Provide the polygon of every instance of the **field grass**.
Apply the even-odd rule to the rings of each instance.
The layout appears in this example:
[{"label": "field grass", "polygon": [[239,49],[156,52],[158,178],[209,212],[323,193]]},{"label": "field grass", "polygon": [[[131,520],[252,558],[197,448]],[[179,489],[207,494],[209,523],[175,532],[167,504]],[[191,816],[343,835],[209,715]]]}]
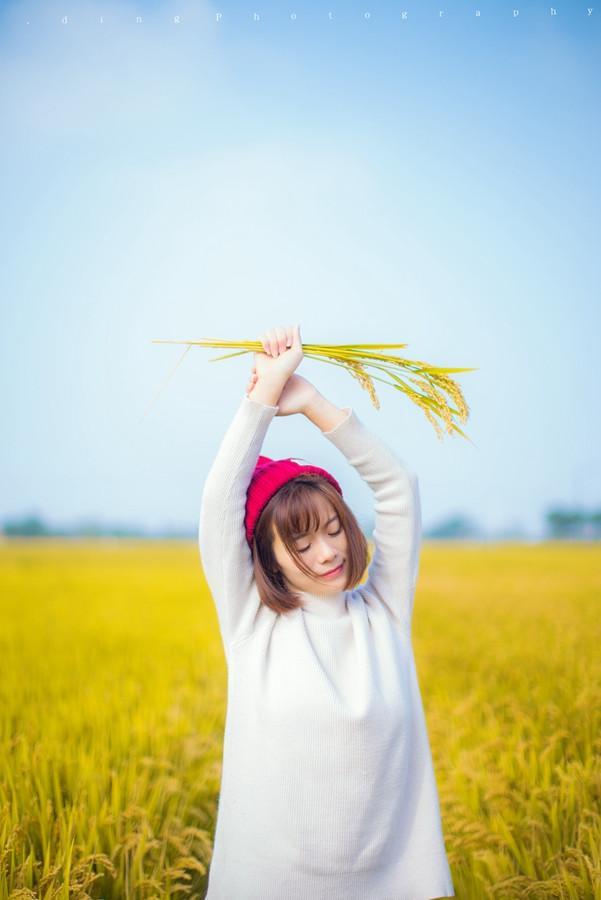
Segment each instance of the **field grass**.
[{"label": "field grass", "polygon": [[[0,543],[0,898],[204,898],[219,781],[227,676],[216,619],[194,542],[78,542],[37,540]],[[601,545],[448,545],[423,543],[413,625],[413,640],[440,794],[445,839],[457,898],[538,898],[601,899]]]}]

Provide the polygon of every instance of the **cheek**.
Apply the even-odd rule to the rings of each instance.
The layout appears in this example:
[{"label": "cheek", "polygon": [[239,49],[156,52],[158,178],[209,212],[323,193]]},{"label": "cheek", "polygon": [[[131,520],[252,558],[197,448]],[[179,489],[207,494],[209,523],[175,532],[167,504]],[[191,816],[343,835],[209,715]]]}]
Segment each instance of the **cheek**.
[{"label": "cheek", "polygon": [[301,566],[303,565],[311,569],[313,555],[310,549],[305,553],[300,555],[299,563],[294,562],[295,567],[302,572]]},{"label": "cheek", "polygon": [[309,550],[306,554],[300,554],[299,561],[301,562],[297,562],[292,555],[287,553],[286,557],[285,567],[289,573],[295,573],[304,575],[305,574],[299,566],[303,564],[310,567],[310,562],[307,557],[311,554]]}]

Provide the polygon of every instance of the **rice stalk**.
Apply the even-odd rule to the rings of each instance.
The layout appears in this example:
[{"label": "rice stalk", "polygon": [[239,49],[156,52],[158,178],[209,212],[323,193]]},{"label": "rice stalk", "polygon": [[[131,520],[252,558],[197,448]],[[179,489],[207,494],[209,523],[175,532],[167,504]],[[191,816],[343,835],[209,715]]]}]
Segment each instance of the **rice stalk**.
[{"label": "rice stalk", "polygon": [[[325,363],[341,366],[368,392],[373,406],[380,410],[380,403],[374,384],[375,379],[403,393],[420,409],[434,428],[439,439],[444,436],[443,427],[448,435],[458,434],[470,441],[468,436],[458,427],[455,417],[464,425],[469,416],[469,407],[461,389],[451,374],[476,371],[475,367],[446,367],[434,366],[421,360],[412,360],[383,351],[388,351],[408,347],[405,343],[389,344],[337,344],[323,345],[302,343],[303,355]],[[261,341],[232,341],[212,338],[190,341],[168,340],[154,340],[153,343],[172,344],[186,344],[185,354],[193,346],[233,351],[209,359],[214,362],[250,353],[263,353],[264,349]],[[379,377],[367,369],[380,371],[387,375],[388,379]],[[182,356],[171,374],[170,379],[182,360]],[[418,390],[410,386],[407,381],[411,382]]]}]

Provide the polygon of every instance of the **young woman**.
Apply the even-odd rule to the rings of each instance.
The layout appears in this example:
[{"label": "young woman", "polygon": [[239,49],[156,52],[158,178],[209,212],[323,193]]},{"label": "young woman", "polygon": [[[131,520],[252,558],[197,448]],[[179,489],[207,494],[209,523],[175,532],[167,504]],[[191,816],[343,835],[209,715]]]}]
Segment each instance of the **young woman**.
[{"label": "young woman", "polygon": [[[199,526],[199,544],[204,572],[216,606],[228,669],[228,700],[216,830],[206,900],[427,900],[455,895],[443,839],[438,795],[411,641],[411,621],[421,539],[421,515],[417,479],[386,445],[365,427],[351,407],[338,408],[295,371],[303,358],[299,326],[280,326],[260,337],[265,352],[256,354],[248,388],[223,439],[204,485]],[[273,417],[303,413],[341,453],[373,491],[375,504],[374,554],[362,585],[368,559],[366,542],[334,476],[295,457],[277,461],[258,455]]]}]

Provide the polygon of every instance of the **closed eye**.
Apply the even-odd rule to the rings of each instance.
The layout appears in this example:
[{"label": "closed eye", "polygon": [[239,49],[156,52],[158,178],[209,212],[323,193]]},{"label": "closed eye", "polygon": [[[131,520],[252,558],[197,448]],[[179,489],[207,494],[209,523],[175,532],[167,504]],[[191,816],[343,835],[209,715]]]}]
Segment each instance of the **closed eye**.
[{"label": "closed eye", "polygon": [[[340,526],[338,530],[333,533],[329,533],[329,536],[337,536],[342,530],[342,526]],[[306,547],[298,550],[299,553],[303,553],[307,551],[310,547],[311,546],[310,544]]]}]

